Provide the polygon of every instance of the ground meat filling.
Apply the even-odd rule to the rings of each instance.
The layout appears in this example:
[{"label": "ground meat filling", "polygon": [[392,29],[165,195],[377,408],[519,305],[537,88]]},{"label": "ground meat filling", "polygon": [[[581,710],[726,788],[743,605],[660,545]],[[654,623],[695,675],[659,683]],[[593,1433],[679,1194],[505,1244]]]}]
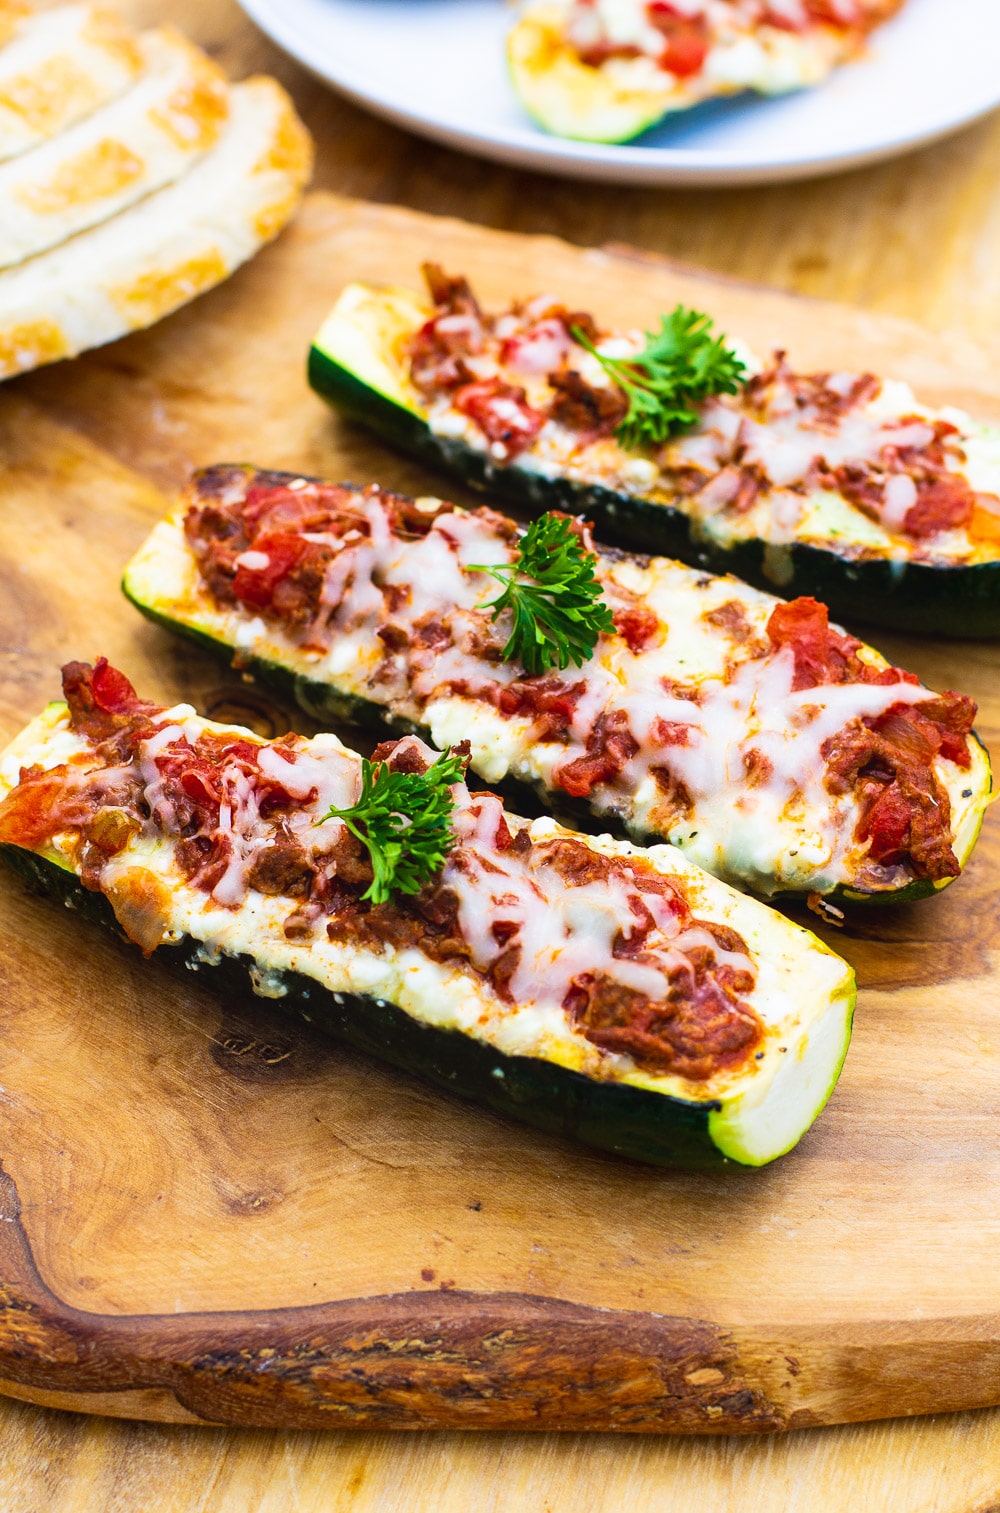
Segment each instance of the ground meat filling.
[{"label": "ground meat filling", "polygon": [[[932,765],[940,756],[967,770],[971,762],[969,742],[977,706],[969,697],[950,691],[917,703],[892,704],[884,714],[853,723],[824,744],[822,752],[828,767],[826,784],[831,794],[853,793],[860,804],[857,839],[868,844],[869,859],[885,868],[906,864],[917,878],[939,880],[959,875],[960,866],[952,848],[950,799]],[[860,642],[829,627],[826,607],[809,598],[776,607],[766,628],[774,648],[791,647],[795,660],[795,687],[799,689],[854,682],[889,685],[919,682],[913,675],[894,667],[876,669],[859,658]]]},{"label": "ground meat filling", "polygon": [[[883,381],[871,373],[796,373],[779,350],[768,368],[750,378],[735,395],[721,395],[701,402],[699,426],[655,450],[658,485],[687,500],[695,515],[742,517],[766,498],[783,530],[799,521],[806,497],[826,489],[838,494],[890,534],[904,536],[915,548],[956,531],[983,542],[1000,539],[1000,496],[975,492],[961,470],[968,460],[959,428],[946,420],[868,410],[883,393]],[[424,268],[436,313],[405,345],[412,381],[430,406],[445,406],[472,420],[497,462],[510,462],[531,449],[570,440],[572,459],[598,444],[598,465],[614,469],[615,459],[607,449],[629,407],[624,390],[600,371],[581,371],[590,360],[574,334],[581,329],[591,343],[610,339],[586,312],[571,313],[547,298],[517,303],[501,314],[484,313],[463,278],[450,278],[437,266]],[[669,6],[658,8],[657,27],[691,29],[692,19]]]},{"label": "ground meat filling", "polygon": [[599,714],[587,741],[585,755],[557,769],[555,779],[559,787],[574,798],[588,798],[596,786],[614,784],[629,761],[639,752],[639,744],[633,735],[624,712],[619,710]]},{"label": "ground meat filling", "polygon": [[598,974],[581,974],[566,1005],[589,1040],[604,1050],[626,1054],[641,1065],[674,1072],[691,1080],[706,1080],[719,1065],[738,1064],[760,1040],[760,1025],[751,1011],[739,1000],[735,986],[721,983],[697,963],[691,976],[679,975],[676,997],[653,1003],[609,977]]},{"label": "ground meat filling", "polygon": [[575,370],[569,369],[564,372],[558,371],[549,375],[549,384],[556,393],[550,411],[551,417],[569,430],[577,432],[583,445],[604,436],[612,435],[625,416],[629,405],[624,394],[618,387],[598,387],[590,384]]},{"label": "ground meat filling", "polygon": [[[302,628],[317,619],[335,556],[371,538],[371,519],[356,507],[357,492],[347,487],[235,467],[209,469],[200,476],[199,498],[186,515],[184,530],[207,587],[217,601],[268,613],[291,627]],[[431,529],[431,517],[402,495],[379,495],[394,534],[402,540],[418,540]],[[362,498],[380,493],[374,489],[363,492]],[[341,596],[351,585],[341,584]]]},{"label": "ground meat filling", "polygon": [[[477,561],[497,542],[510,549],[516,541],[515,523],[485,508],[462,516],[440,501],[415,502],[371,488],[362,491],[247,469],[217,468],[201,474],[183,526],[206,587],[216,601],[277,622],[305,649],[326,650],[337,637],[367,626],[379,660],[371,676],[372,698],[420,719],[429,700],[453,696],[488,704],[506,720],[529,721],[532,741],[565,744],[567,757],[552,764],[547,781],[576,800],[627,794],[637,761],[645,761],[659,795],[659,824],[688,820],[694,812],[688,760],[678,761],[674,752],[697,741],[701,689],[661,679],[659,687],[672,700],[692,701],[691,722],[655,717],[647,729],[615,703],[617,684],[612,680],[607,704],[595,696],[597,668],[529,676],[501,660],[506,632],[478,602],[456,555],[464,548]],[[858,807],[853,839],[867,851],[865,865],[887,878],[902,866],[920,878],[943,879],[957,874],[948,795],[933,765],[943,759],[968,770],[974,703],[949,691],[916,703],[889,703],[885,715],[852,722],[816,751],[816,763],[827,763],[826,791],[834,797],[851,794]],[[916,677],[896,667],[875,667],[861,655],[862,643],[829,627],[826,607],[806,597],[775,607],[763,633],[738,600],[727,600],[702,618],[734,647],[733,667],[750,662],[764,669],[777,653],[792,652],[794,692],[831,685],[917,686]],[[621,653],[638,658],[661,642],[666,628],[639,596],[606,578],[616,633]],[[752,748],[742,758],[747,790],[764,790],[771,777],[769,763]],[[421,555],[432,544],[447,555],[449,578],[432,579]],[[472,594],[463,606],[454,597],[459,590]]]},{"label": "ground meat filling", "polygon": [[[511,1009],[535,1000],[559,1006],[586,1039],[603,1051],[628,1057],[640,1068],[702,1081],[746,1059],[763,1036],[763,1025],[745,999],[756,983],[746,943],[733,931],[692,915],[680,879],[663,876],[642,858],[606,856],[574,837],[533,840],[523,822],[509,822],[497,797],[459,790],[454,820],[457,842],[441,874],[418,893],[375,906],[362,897],[373,877],[366,848],[339,820],[325,821],[328,779],[357,781],[355,758],[333,751],[319,757],[296,735],[264,744],[203,727],[182,710],[171,712],[140,699],[125,678],[102,659],[93,667],[73,662],[63,670],[70,726],[92,749],[86,760],[50,769],[27,768],[0,807],[0,841],[41,850],[59,835],[89,889],[115,895],[105,869],[137,837],[171,839],[178,868],[190,884],[224,907],[238,909],[250,890],[289,902],[284,931],[289,940],[313,940],[317,933],[376,952],[411,949],[482,978]],[[409,737],[377,748],[373,758],[402,771],[423,771],[435,754]],[[148,952],[162,939],[162,924],[149,938],[115,907],[122,927]],[[578,925],[574,911],[584,904],[597,910],[597,935]]]},{"label": "ground meat filling", "polygon": [[[636,871],[635,925],[629,935],[615,940],[614,955],[640,962],[655,924],[646,901],[666,901],[686,931],[705,938],[684,946],[684,961],[669,976],[669,990],[663,998],[653,1001],[601,971],[584,971],[574,977],[564,1002],[590,1041],[606,1050],[627,1054],[642,1065],[673,1071],[692,1080],[705,1080],[717,1067],[738,1064],[759,1044],[762,1028],[756,1015],[740,996],[753,990],[755,979],[746,956],[746,944],[736,931],[693,917],[672,882],[650,871],[643,874]],[[579,841],[562,840],[549,844],[548,859],[570,887],[585,882],[606,883],[616,872],[616,862],[593,852]],[[718,960],[720,951],[732,956],[736,963]]]},{"label": "ground meat filling", "polygon": [[[388,696],[426,670],[426,686],[437,695],[447,692],[489,703],[507,717],[531,719],[538,740],[566,739],[586,684],[568,675],[498,676],[506,632],[494,625],[488,608],[466,611],[462,623],[467,668],[472,661],[481,675],[439,678],[434,671],[441,653],[455,645],[459,617],[445,592],[436,608],[414,615],[409,588],[397,582],[386,582],[378,564],[373,536],[396,542],[419,542],[434,530],[454,547],[449,531],[450,504],[428,500],[423,511],[411,500],[372,488],[356,491],[307,479],[290,488],[287,475],[257,474],[242,468],[212,468],[198,475],[197,496],[185,515],[184,530],[205,587],[218,605],[240,607],[281,624],[306,649],[326,649],[335,628],[342,632],[362,619],[379,621],[373,631],[386,657],[375,678],[385,686]],[[615,628],[633,654],[657,636],[661,625],[655,614],[623,593]],[[519,535],[513,521],[482,507],[467,517],[482,525],[491,540],[512,547]]]}]

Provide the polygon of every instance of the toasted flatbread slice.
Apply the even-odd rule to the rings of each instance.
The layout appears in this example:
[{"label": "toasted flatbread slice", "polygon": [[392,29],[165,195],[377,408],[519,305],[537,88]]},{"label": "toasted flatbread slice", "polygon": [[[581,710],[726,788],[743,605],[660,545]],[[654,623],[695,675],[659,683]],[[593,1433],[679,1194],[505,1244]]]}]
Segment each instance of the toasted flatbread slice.
[{"label": "toasted flatbread slice", "polygon": [[285,91],[271,78],[251,79],[231,89],[231,116],[217,144],[184,177],[103,224],[18,267],[0,273],[0,378],[84,351],[151,324],[226,278],[284,226],[296,209],[311,168],[312,144]]},{"label": "toasted flatbread slice", "polygon": [[626,142],[670,114],[711,99],[748,91],[778,94],[819,84],[835,67],[860,53],[870,31],[896,12],[905,0],[706,0],[668,4],[655,0],[527,0],[507,41],[511,79],[523,105],[544,129],[563,137],[604,142]]},{"label": "toasted flatbread slice", "polygon": [[216,143],[228,116],[228,87],[222,73],[208,57],[172,28],[148,32],[138,39],[145,69],[133,87],[53,140],[0,166],[0,269],[58,245],[79,232],[97,224],[181,176]]},{"label": "toasted flatbread slice", "polygon": [[77,4],[23,14],[19,5],[0,5],[0,161],[32,148],[63,131],[126,90],[142,71],[143,59],[135,39],[118,19],[94,5]]}]

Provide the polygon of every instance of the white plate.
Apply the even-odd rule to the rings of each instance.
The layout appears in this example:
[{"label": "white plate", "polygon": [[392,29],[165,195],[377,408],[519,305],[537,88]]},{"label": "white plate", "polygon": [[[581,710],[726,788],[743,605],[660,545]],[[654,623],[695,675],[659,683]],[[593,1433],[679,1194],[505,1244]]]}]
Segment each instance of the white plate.
[{"label": "white plate", "polygon": [[951,133],[1000,105],[1000,0],[908,0],[901,14],[874,34],[867,56],[838,70],[822,87],[773,100],[750,96],[706,105],[655,128],[634,145],[610,146],[573,142],[546,135],[525,116],[507,83],[503,40],[513,12],[500,0],[242,0],[245,10],[287,52],[346,95],[396,123],[451,146],[522,167],[617,183],[727,185],[814,176],[885,159]]}]

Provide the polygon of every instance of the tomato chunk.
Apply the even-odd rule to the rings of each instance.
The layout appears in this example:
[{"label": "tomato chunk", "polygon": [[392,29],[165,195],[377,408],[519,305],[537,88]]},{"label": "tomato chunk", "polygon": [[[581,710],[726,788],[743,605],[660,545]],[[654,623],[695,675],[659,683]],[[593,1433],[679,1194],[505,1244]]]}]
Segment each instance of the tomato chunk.
[{"label": "tomato chunk", "polygon": [[502,447],[506,458],[513,458],[530,446],[545,422],[545,416],[528,405],[524,388],[507,384],[497,378],[464,385],[455,392],[454,404],[457,409],[471,418],[492,444]]},{"label": "tomato chunk", "polygon": [[906,514],[904,526],[907,533],[917,539],[931,537],[942,531],[969,525],[973,518],[975,499],[973,491],[964,479],[953,474],[930,481],[922,481],[917,485],[918,493],[917,501]]},{"label": "tomato chunk", "polygon": [[628,763],[638,752],[639,746],[629,726],[627,713],[620,710],[600,714],[587,740],[585,754],[556,769],[554,776],[555,784],[573,797],[588,798],[594,787],[615,781]]},{"label": "tomato chunk", "polygon": [[262,536],[254,543],[253,550],[238,561],[232,585],[235,596],[243,603],[253,608],[266,609],[272,602],[277,585],[297,567],[305,554],[308,544],[301,536],[288,533],[275,533]]},{"label": "tomato chunk", "polygon": [[663,0],[653,0],[647,7],[647,15],[652,25],[664,35],[664,47],[658,60],[661,68],[679,78],[692,77],[701,71],[709,50],[709,41],[707,19],[702,15],[685,15]]},{"label": "tomato chunk", "polygon": [[641,605],[635,605],[618,611],[614,615],[615,630],[625,641],[629,648],[634,654],[639,654],[660,628],[660,621],[653,611]]},{"label": "tomato chunk", "polygon": [[768,622],[767,635],[775,651],[789,646],[794,654],[795,668],[793,689],[798,690],[847,681],[852,659],[860,643],[853,638],[838,633],[830,628],[827,607],[809,596],[776,606]]}]

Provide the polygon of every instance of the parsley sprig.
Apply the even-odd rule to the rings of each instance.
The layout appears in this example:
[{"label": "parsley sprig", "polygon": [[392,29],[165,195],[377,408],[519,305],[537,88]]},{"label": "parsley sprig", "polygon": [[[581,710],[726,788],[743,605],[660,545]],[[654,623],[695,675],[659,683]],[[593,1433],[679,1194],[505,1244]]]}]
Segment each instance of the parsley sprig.
[{"label": "parsley sprig", "polygon": [[571,662],[580,667],[592,655],[600,633],[614,631],[614,621],[593,571],[597,558],[586,551],[565,516],[549,512],[533,522],[520,541],[517,559],[510,564],[474,566],[471,570],[488,573],[504,586],[501,594],[483,607],[492,609],[494,623],[507,609],[513,614],[513,628],[502,653],[503,661],[518,660],[530,675],[545,673],[555,666],[564,671]]},{"label": "parsley sprig", "polygon": [[697,422],[696,403],[716,393],[736,393],[746,374],[745,366],[721,336],[713,336],[713,320],[707,315],[678,305],[669,315],[662,316],[659,332],[646,332],[646,345],[639,353],[625,359],[603,355],[579,327],[572,327],[572,338],[594,356],[628,398],[628,410],[615,431],[618,439],[627,450],[637,450],[647,444],[657,445]]},{"label": "parsley sprig", "polygon": [[450,823],[455,803],[449,787],[463,779],[464,763],[461,757],[445,752],[424,773],[394,772],[385,763],[362,760],[362,788],[357,803],[345,809],[330,808],[318,823],[339,818],[368,851],[374,877],[363,898],[377,905],[388,902],[393,892],[413,895],[440,870],[456,840]]}]

